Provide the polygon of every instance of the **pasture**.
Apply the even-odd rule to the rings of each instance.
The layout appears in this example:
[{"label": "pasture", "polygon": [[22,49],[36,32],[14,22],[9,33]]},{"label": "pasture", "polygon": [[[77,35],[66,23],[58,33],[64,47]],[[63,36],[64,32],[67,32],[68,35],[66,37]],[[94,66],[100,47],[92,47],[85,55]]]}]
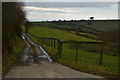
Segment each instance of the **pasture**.
[{"label": "pasture", "polygon": [[[100,67],[99,64],[99,59],[100,55],[99,50],[100,46],[98,45],[92,46],[94,45],[86,45],[88,44],[84,45],[87,46],[83,49],[80,47],[79,46],[78,53],[78,59],[76,62],[75,57],[75,49],[73,48],[71,48],[71,44],[67,43],[69,44],[63,44],[63,48],[61,49],[63,49],[61,54],[61,58],[57,58],[56,62],[58,62],[62,64],[78,70],[85,72],[94,74],[103,76],[108,77],[113,77],[117,76],[118,70],[118,56],[115,56],[107,54],[103,54],[103,63]],[[89,41],[94,42],[98,40],[95,40],[79,36],[73,34],[68,32],[65,30],[61,30],[52,28],[42,27],[38,26],[40,27],[34,26],[36,27],[31,27],[28,34],[33,40],[34,41],[42,46],[53,58],[54,59],[56,59],[57,48],[49,47],[51,46],[47,46],[44,44],[42,44],[33,36],[29,34],[32,34],[38,37],[39,38],[56,38],[62,40],[70,40],[85,41]],[[98,48],[98,51],[97,52],[93,51],[85,50],[85,48],[90,49]]]}]

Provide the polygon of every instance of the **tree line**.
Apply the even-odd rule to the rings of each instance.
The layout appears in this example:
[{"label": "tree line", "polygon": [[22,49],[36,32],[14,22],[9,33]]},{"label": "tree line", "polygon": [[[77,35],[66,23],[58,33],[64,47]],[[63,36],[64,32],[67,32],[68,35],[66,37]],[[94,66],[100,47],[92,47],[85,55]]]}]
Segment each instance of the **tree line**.
[{"label": "tree line", "polygon": [[13,49],[13,42],[17,40],[16,39],[17,37],[21,37],[22,33],[22,27],[21,27],[24,23],[26,19],[25,16],[26,14],[24,10],[23,11],[24,7],[24,4],[21,2],[3,2],[2,5],[2,51],[5,55],[5,53],[10,53]]}]

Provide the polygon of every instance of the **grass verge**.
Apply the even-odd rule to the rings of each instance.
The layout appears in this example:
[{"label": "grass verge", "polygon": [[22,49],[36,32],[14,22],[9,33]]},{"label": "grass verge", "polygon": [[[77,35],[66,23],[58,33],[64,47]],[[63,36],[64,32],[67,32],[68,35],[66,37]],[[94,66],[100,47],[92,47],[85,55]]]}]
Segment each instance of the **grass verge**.
[{"label": "grass verge", "polygon": [[22,38],[18,38],[18,36],[15,43],[14,41],[13,47],[13,51],[10,53],[8,53],[4,54],[3,52],[2,58],[3,56],[2,63],[2,74],[5,75],[10,69],[17,61],[19,59],[17,59],[19,55],[23,50],[25,46],[24,40]]},{"label": "grass verge", "polygon": [[114,56],[103,54],[103,62],[102,66],[99,66],[99,53],[91,52],[87,52],[80,49],[79,48],[79,52],[78,50],[79,54],[78,61],[75,61],[75,49],[70,49],[68,44],[65,44],[63,45],[62,58],[58,58],[57,60],[56,61],[56,57],[57,50],[53,48],[49,47],[46,46],[38,42],[34,37],[29,35],[33,41],[37,43],[43,47],[49,54],[51,56],[52,56],[53,59],[57,62],[70,67],[77,70],[88,73],[96,75],[98,75],[109,78],[116,78],[118,73],[118,57],[116,56]]},{"label": "grass verge", "polygon": [[[83,72],[89,73],[102,76],[112,78],[114,78],[118,76],[117,73],[118,75],[118,56],[114,56],[105,54],[103,54],[103,62],[102,66],[99,66],[99,62],[100,54],[97,52],[92,52],[88,51],[90,52],[81,49],[80,47],[78,50],[78,61],[75,61],[75,49],[71,49],[69,44],[63,44],[62,57],[63,58],[59,58],[56,57],[57,49],[52,48],[42,44],[38,41],[37,41],[35,37],[33,36],[34,35],[36,36],[39,38],[57,38],[63,40],[71,40],[88,41],[97,41],[95,40],[83,37],[78,36],[73,34],[71,34],[63,30],[54,29],[41,27],[32,27],[29,29],[29,33],[33,35],[27,35],[30,36],[33,41],[40,45],[48,52],[50,56],[52,56],[53,59],[62,64]],[[85,47],[88,48],[88,46]],[[55,59],[57,58],[57,60]]]}]

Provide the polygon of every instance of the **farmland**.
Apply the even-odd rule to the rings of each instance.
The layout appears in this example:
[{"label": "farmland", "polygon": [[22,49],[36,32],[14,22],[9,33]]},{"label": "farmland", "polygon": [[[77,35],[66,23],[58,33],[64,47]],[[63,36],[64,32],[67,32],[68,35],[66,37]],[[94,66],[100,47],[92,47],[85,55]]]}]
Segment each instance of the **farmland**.
[{"label": "farmland", "polygon": [[53,27],[54,28],[59,27],[67,29],[69,28],[73,28],[73,27],[77,29],[80,28],[84,29],[82,30],[86,30],[89,31],[87,30],[94,31],[94,33],[96,29],[97,32],[102,31],[106,31],[118,29],[118,22],[120,21],[114,20],[95,20],[91,21],[87,20],[82,20],[78,21],[55,21],[49,22],[51,21],[46,22],[48,21],[44,22],[31,22],[35,25],[39,25],[37,26],[41,25],[45,27]]},{"label": "farmland", "polygon": [[[75,61],[75,49],[70,47],[72,44],[63,44],[62,57],[57,59],[57,63],[58,62],[62,64],[78,70],[85,72],[94,74],[99,75],[105,76],[107,77],[111,77],[115,76],[118,72],[118,56],[114,56],[107,54],[103,54],[103,62],[102,66],[99,66],[99,58],[100,56],[99,51],[96,52],[88,51],[79,47],[78,52],[78,59],[79,60]],[[62,40],[70,40],[85,41],[89,41],[93,42],[98,40],[95,40],[84,37],[78,36],[74,34],[67,32],[69,31],[58,29],[45,27],[35,26],[29,29],[29,33],[28,34],[34,41],[42,46],[53,58],[54,60],[56,57],[57,49],[55,49],[53,48],[40,43],[35,37],[30,35],[31,34],[32,34],[38,37],[39,38],[56,38]],[[92,49],[97,48],[99,49],[100,46],[98,45],[93,46],[94,45],[88,45],[87,47],[87,44],[85,48],[91,49],[92,46],[92,48]]]},{"label": "farmland", "polygon": [[120,78],[120,67],[119,63],[120,57],[119,50],[120,52],[119,45],[120,41],[119,32],[120,28],[118,28],[119,19],[117,18],[116,13],[118,5],[117,2],[100,3],[94,2],[96,3],[87,2],[89,3],[81,2],[83,3],[75,2],[39,2],[32,2],[24,1],[22,2],[13,2],[11,3],[7,2],[3,2],[1,5],[2,14],[1,17],[2,19],[0,23],[2,23],[1,39],[2,39],[1,47],[2,55],[0,55],[2,59],[2,63],[0,66],[2,72],[0,77],[4,79],[15,78],[23,78],[27,79],[34,78],[40,79],[38,78],[71,78],[75,79],[88,78],[99,78],[104,79]]},{"label": "farmland", "polygon": [[[56,29],[41,27],[33,27],[31,28],[30,28],[29,32],[33,34],[39,36],[37,37],[44,38],[57,38],[63,40],[74,40],[87,41],[97,41],[95,40],[83,37],[78,36],[67,32],[68,31]],[[43,34],[41,35],[37,35],[38,34]],[[56,34],[57,34],[57,35],[56,36]]]}]

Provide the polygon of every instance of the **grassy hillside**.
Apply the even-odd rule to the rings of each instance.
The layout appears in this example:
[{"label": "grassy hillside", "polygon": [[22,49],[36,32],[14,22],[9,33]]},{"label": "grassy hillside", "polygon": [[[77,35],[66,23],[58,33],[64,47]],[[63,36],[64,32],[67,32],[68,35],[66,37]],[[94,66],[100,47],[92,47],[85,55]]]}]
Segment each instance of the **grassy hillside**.
[{"label": "grassy hillside", "polygon": [[41,26],[55,28],[65,30],[75,31],[80,32],[89,33],[96,34],[100,32],[95,29],[82,25],[76,24],[79,22],[32,22],[33,25]]},{"label": "grassy hillside", "polygon": [[[70,47],[74,45],[75,44],[71,45],[73,44],[63,44],[62,57],[63,58],[58,58],[57,61],[58,62],[62,64],[78,70],[85,72],[94,74],[99,75],[101,75],[107,77],[114,77],[118,75],[116,75],[118,72],[118,56],[114,56],[105,54],[103,54],[103,62],[102,66],[99,66],[99,58],[100,56],[99,51],[95,52],[94,52],[94,48],[98,48],[98,50],[100,50],[100,46],[98,45],[86,45],[85,49],[93,49],[92,51],[87,51],[83,49],[82,48],[81,46],[78,50],[78,61],[75,61],[75,51],[77,51],[73,48]],[[29,33],[33,34],[38,37],[41,38],[56,38],[64,40],[71,40],[88,41],[97,41],[95,40],[94,40],[83,37],[75,35],[64,30],[55,29],[51,28],[41,27],[32,27],[29,29]],[[33,40],[43,47],[44,47],[44,48],[55,60],[56,56],[57,50],[51,47],[49,47],[45,45],[42,44],[36,40],[34,36],[29,35]]]},{"label": "grassy hillside", "polygon": [[[56,22],[58,21],[54,22],[56,21],[50,22],[31,22],[36,25],[41,25],[47,27],[57,27],[66,28],[70,28],[74,27],[78,28],[78,27],[84,30],[90,31],[94,31],[95,33],[95,30],[100,31],[106,31],[111,30],[118,29],[118,21],[116,20],[94,20],[90,21],[87,20],[83,21],[66,21]],[[88,28],[85,28],[86,27]]]},{"label": "grassy hillside", "polygon": [[[116,32],[117,35],[117,31],[115,30],[118,30],[118,21],[116,20],[80,20],[78,21],[52,21],[36,22],[30,22],[34,25],[37,26],[41,26],[49,28],[54,28],[62,30],[65,30],[69,32],[75,32],[75,34],[81,36],[92,39],[98,39],[103,40],[102,38],[104,37],[100,35],[103,35],[105,33],[110,31],[112,35],[114,31],[115,32]],[[105,35],[107,38],[111,35],[109,35],[107,36]],[[114,39],[113,37],[115,36],[112,36],[113,40]]]},{"label": "grassy hillside", "polygon": [[107,31],[111,30],[118,29],[118,21],[116,20],[117,21],[113,20],[114,21],[110,20],[100,20],[96,21],[98,20],[94,21],[96,20],[92,21],[92,24],[90,25],[86,22],[82,22],[77,24],[86,26],[99,30],[103,31]]},{"label": "grassy hillside", "polygon": [[97,41],[92,39],[91,39],[79,36],[75,35],[71,33],[66,32],[68,31],[63,30],[55,29],[43,27],[32,27],[29,29],[29,33],[31,33],[38,36],[38,37],[43,38],[55,38],[63,40],[72,40],[85,41]]},{"label": "grassy hillside", "polygon": [[[3,65],[2,69],[2,73],[3,75],[16,63],[18,56],[23,50],[23,49],[25,46],[24,40],[22,38],[18,38],[17,37],[16,42],[13,43],[13,51],[11,53],[3,54],[4,58],[3,56],[2,63],[2,67]],[[9,56],[8,57],[8,55],[9,55]]]}]

